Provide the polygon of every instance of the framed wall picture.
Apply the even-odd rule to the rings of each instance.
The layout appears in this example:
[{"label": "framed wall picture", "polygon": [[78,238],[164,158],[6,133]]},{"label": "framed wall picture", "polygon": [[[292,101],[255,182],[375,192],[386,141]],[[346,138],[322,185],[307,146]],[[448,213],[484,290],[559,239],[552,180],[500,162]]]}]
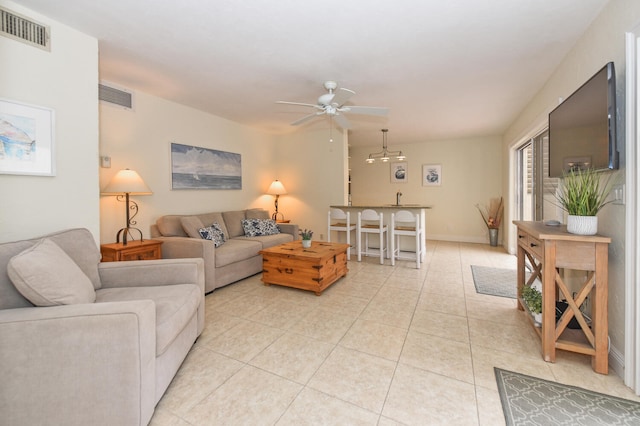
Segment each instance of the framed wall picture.
[{"label": "framed wall picture", "polygon": [[172,189],[242,189],[241,155],[234,153],[175,143],[171,143],[171,159]]},{"label": "framed wall picture", "polygon": [[390,164],[390,175],[391,183],[408,183],[408,162],[394,162]]},{"label": "framed wall picture", "polygon": [[439,164],[426,164],[422,166],[422,186],[440,186],[442,183],[442,166]]},{"label": "framed wall picture", "polygon": [[6,174],[55,176],[54,133],[54,113],[52,109],[24,104],[8,100],[0,99],[0,173]]}]

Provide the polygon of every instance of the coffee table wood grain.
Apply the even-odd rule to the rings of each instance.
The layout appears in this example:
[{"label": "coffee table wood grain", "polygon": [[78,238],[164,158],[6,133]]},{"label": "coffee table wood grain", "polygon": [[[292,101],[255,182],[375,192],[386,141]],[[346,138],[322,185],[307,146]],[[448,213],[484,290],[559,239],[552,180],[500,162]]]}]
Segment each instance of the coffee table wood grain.
[{"label": "coffee table wood grain", "polygon": [[342,277],[346,276],[348,271],[346,254],[349,247],[348,244],[312,241],[312,246],[307,249],[303,248],[300,240],[286,243],[260,251],[263,257],[263,271],[262,280],[266,286],[274,284],[312,291],[319,296],[328,287]]}]

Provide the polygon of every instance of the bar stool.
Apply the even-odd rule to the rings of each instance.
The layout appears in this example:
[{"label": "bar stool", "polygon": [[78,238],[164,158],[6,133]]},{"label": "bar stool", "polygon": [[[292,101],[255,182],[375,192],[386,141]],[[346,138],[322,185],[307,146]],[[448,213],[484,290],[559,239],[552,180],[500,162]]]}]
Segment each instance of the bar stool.
[{"label": "bar stool", "polygon": [[[415,260],[417,269],[421,268],[421,259],[424,249],[424,230],[420,225],[420,215],[403,210],[391,214],[391,264],[395,265],[395,259],[411,260]],[[415,240],[415,258],[411,255],[403,254],[400,247],[400,236],[412,236]]]},{"label": "bar stool", "polygon": [[[360,263],[362,255],[368,256],[380,254],[380,264],[384,264],[384,253],[387,252],[387,257],[389,257],[389,237],[388,228],[383,221],[383,214],[370,209],[366,209],[358,213],[357,226],[357,246],[358,260]],[[369,245],[369,234],[379,234],[379,249],[373,252]],[[365,234],[365,241],[363,246],[362,239],[362,234]],[[387,241],[385,245],[385,233]]]},{"label": "bar stool", "polygon": [[328,224],[327,241],[331,243],[331,231],[344,232],[346,233],[346,242],[349,246],[349,250],[347,252],[347,260],[350,260],[351,246],[351,232],[356,230],[356,224],[352,224],[350,220],[350,212],[345,212],[341,209],[331,208],[328,214]]}]

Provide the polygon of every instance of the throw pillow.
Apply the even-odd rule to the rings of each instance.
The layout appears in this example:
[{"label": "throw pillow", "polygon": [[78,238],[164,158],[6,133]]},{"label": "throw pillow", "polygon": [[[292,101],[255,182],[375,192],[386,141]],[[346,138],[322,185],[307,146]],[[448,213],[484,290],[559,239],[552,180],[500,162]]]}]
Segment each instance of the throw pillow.
[{"label": "throw pillow", "polygon": [[187,234],[190,238],[196,238],[200,237],[199,230],[205,226],[202,222],[198,216],[183,216],[180,220],[183,229]]},{"label": "throw pillow", "polygon": [[243,219],[242,224],[245,235],[248,237],[261,236],[278,234],[281,232],[277,226],[275,221],[271,219]]},{"label": "throw pillow", "polygon": [[88,303],[94,303],[96,296],[93,285],[88,277],[70,257],[67,253],[51,240],[45,238],[22,252],[11,258],[7,266],[7,270],[9,277],[18,291],[33,304],[37,306],[49,306]]},{"label": "throw pillow", "polygon": [[214,222],[211,226],[202,228],[199,229],[199,233],[202,239],[211,240],[214,242],[214,246],[217,247],[221,246],[226,240],[223,232],[218,222]]}]

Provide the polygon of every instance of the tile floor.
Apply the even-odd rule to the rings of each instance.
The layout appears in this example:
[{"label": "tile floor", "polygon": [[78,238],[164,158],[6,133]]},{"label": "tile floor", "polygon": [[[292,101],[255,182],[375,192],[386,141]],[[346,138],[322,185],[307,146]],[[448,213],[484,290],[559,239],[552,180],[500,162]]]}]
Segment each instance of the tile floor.
[{"label": "tile floor", "polygon": [[395,267],[378,264],[376,258],[349,262],[349,274],[329,288],[319,297],[310,292],[262,284],[258,275],[217,290],[206,296],[206,327],[156,409],[151,425],[394,425],[405,424],[436,425],[501,425],[504,421],[493,370],[494,366],[640,401],[615,373],[604,376],[591,372],[589,357],[559,351],[555,365],[541,360],[539,339],[512,299],[476,294],[470,264],[516,269],[516,259],[502,250],[485,245],[429,241],[427,260],[420,271],[410,262],[397,262]]}]

